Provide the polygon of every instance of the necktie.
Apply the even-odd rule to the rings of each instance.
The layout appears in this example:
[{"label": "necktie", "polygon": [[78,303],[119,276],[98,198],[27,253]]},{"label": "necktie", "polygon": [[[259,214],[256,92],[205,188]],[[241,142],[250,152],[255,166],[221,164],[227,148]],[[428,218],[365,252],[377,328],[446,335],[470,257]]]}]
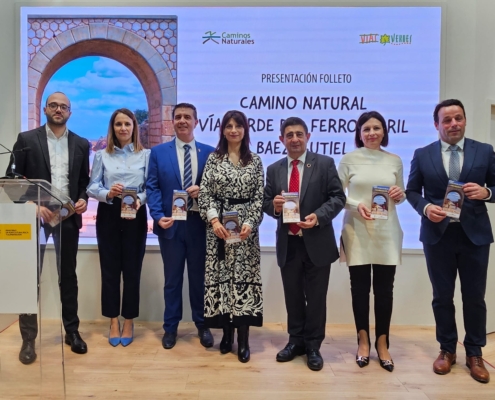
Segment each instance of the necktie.
[{"label": "necktie", "polygon": [[[192,186],[192,176],[191,157],[190,152],[191,146],[187,144],[186,143],[183,147],[185,151],[184,158],[184,178],[183,189],[185,190],[191,186]],[[189,196],[188,195],[187,206],[188,211],[193,205],[193,199]]]},{"label": "necktie", "polygon": [[461,149],[456,145],[452,145],[447,149],[452,152],[451,153],[449,165],[449,179],[456,181],[459,179],[460,173],[460,158],[458,150]]},{"label": "necktie", "polygon": [[[299,192],[299,179],[300,181],[298,166],[299,160],[293,160],[292,163],[292,169],[289,184],[289,192]],[[300,228],[297,224],[293,223],[289,224],[289,230],[295,235],[299,232]]]}]

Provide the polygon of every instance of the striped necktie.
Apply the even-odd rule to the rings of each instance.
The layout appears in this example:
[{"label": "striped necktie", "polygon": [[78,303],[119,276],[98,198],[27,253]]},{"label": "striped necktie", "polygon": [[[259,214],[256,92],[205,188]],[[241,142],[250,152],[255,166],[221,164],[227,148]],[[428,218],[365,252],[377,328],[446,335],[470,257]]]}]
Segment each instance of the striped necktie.
[{"label": "striped necktie", "polygon": [[[185,190],[191,186],[192,186],[192,175],[191,156],[190,151],[191,147],[189,144],[185,144],[183,147],[185,151],[184,158],[184,176],[183,189]],[[188,196],[187,205],[187,209],[189,210],[191,209],[193,205],[193,201],[192,197]]]}]

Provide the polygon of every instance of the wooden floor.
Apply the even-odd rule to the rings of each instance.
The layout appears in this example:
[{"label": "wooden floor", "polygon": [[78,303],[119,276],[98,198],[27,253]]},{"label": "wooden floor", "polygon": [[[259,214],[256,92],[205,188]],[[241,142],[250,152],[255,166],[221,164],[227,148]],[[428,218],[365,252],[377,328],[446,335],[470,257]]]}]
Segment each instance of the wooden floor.
[{"label": "wooden floor", "polygon": [[[266,399],[270,400],[329,399],[396,399],[400,400],[495,399],[495,369],[487,364],[493,381],[485,385],[472,380],[464,363],[464,350],[460,344],[457,352],[459,362],[448,375],[440,376],[432,373],[432,363],[438,352],[433,328],[409,327],[392,327],[390,352],[397,366],[391,374],[380,367],[374,350],[369,365],[361,370],[355,363],[356,342],[353,325],[328,325],[326,338],[321,350],[325,363],[323,370],[315,373],[307,368],[305,355],[287,363],[276,363],[275,354],[286,344],[287,336],[283,324],[267,324],[262,328],[251,328],[250,342],[252,353],[250,363],[243,364],[237,361],[235,344],[233,353],[221,355],[218,349],[222,331],[214,331],[215,347],[205,350],[200,344],[193,324],[184,322],[180,325],[177,345],[171,350],[164,350],[161,345],[162,329],[160,323],[140,323],[135,325],[135,341],[128,347],[111,347],[107,342],[108,327],[106,322],[83,322],[81,326],[81,334],[88,344],[89,352],[85,355],[77,355],[61,344],[60,328],[53,324],[45,324],[41,341],[42,350],[34,364],[27,366],[21,364],[17,359],[20,346],[20,338],[17,322],[0,334],[0,399],[62,399],[64,391],[61,361],[61,348],[65,350],[66,399],[136,399],[141,400],[164,399],[239,400]],[[495,335],[489,335],[483,358],[495,366]],[[43,378],[41,385],[40,370]]]}]

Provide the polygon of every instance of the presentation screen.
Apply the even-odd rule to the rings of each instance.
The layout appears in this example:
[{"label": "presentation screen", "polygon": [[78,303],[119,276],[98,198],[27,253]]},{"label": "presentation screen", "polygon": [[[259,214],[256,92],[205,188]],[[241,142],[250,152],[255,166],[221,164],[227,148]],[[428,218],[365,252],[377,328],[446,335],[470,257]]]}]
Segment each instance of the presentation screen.
[{"label": "presentation screen", "polygon": [[[305,120],[311,134],[308,150],[332,157],[337,165],[343,155],[355,149],[354,141],[356,120],[363,112],[376,110],[386,118],[390,145],[385,149],[400,156],[403,162],[406,183],[414,150],[438,139],[431,114],[440,97],[441,7],[72,7],[21,7],[21,102],[23,131],[45,123],[43,108],[47,95],[55,91],[65,92],[71,100],[72,112],[67,127],[92,142],[91,162],[96,151],[105,147],[109,118],[115,109],[125,107],[135,112],[139,120],[141,140],[150,148],[174,138],[171,109],[179,102],[193,103],[197,108],[199,122],[195,131],[196,140],[217,146],[220,121],[226,111],[236,109],[245,113],[250,122],[251,150],[260,156],[265,167],[286,156],[284,145],[279,141],[281,121],[294,115]],[[421,248],[419,237],[420,217],[406,201],[397,208],[404,235],[404,248]],[[265,215],[260,231],[261,246],[275,246],[276,221]],[[91,201],[81,236],[90,239],[95,236],[94,223],[97,202]],[[336,236],[340,236],[342,213],[334,221]]]}]

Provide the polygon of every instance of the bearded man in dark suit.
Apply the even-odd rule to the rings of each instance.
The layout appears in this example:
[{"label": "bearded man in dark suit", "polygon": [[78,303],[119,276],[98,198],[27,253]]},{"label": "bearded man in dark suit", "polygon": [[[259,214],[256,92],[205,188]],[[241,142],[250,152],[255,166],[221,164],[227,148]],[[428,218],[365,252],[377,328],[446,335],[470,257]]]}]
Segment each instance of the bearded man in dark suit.
[{"label": "bearded man in dark suit", "polygon": [[[78,301],[78,288],[76,270],[76,262],[80,229],[82,225],[82,214],[87,210],[87,199],[86,188],[89,183],[89,141],[68,130],[66,124],[71,115],[70,102],[66,95],[60,92],[55,92],[49,96],[43,109],[47,120],[46,124],[38,128],[20,133],[14,146],[16,166],[15,172],[29,179],[42,179],[49,182],[63,193],[71,198],[75,205],[75,214],[63,221],[61,228],[48,225],[54,213],[45,207],[39,207],[46,239],[51,235],[58,250],[61,245],[59,280],[63,324],[66,332],[65,343],[70,345],[73,352],[83,354],[87,352],[87,346],[79,334]],[[24,364],[30,364],[36,360],[35,341],[38,331],[37,314],[21,314],[19,318],[19,325],[23,342],[19,356],[20,361]],[[12,161],[7,170],[7,174],[12,172]],[[29,151],[19,151],[26,148]]]}]

